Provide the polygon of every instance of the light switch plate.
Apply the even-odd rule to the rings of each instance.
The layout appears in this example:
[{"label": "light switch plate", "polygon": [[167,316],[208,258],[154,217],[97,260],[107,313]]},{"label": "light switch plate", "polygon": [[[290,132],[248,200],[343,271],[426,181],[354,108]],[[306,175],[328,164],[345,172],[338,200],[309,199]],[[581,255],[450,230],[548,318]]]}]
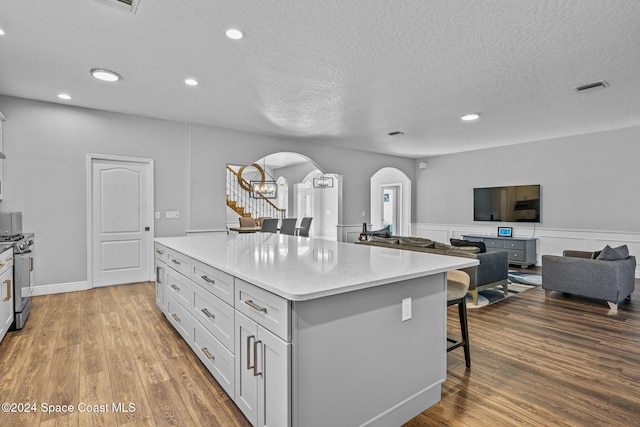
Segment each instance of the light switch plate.
[{"label": "light switch plate", "polygon": [[180,217],[180,212],[178,211],[166,211],[165,214],[165,218],[168,219],[179,219]]},{"label": "light switch plate", "polygon": [[412,315],[412,303],[411,298],[406,298],[402,300],[402,320],[403,322],[411,319]]},{"label": "light switch plate", "polygon": [[155,214],[155,219],[161,219],[161,213],[160,211],[156,211]]}]

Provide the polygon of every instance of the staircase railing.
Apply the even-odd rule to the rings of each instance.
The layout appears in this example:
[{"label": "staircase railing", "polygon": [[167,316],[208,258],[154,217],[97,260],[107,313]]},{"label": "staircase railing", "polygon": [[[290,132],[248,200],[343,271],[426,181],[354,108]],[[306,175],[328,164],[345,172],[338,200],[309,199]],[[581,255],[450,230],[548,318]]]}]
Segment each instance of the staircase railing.
[{"label": "staircase railing", "polygon": [[[282,218],[286,217],[286,209],[281,209],[268,199],[259,193],[255,193],[253,198],[250,192],[240,186],[241,181],[245,187],[250,188],[250,183],[247,181],[235,171],[231,167],[227,166],[226,179],[226,187],[227,205],[231,206],[230,202],[235,202],[236,212],[242,216],[251,216],[255,218],[263,217]],[[259,196],[256,199],[255,195]]]}]

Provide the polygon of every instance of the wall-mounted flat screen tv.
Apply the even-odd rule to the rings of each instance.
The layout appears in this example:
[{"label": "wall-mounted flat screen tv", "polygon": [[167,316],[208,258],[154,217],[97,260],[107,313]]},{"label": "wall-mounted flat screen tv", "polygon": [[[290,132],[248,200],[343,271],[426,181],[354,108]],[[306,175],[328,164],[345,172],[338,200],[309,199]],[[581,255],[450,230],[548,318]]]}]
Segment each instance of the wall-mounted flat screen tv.
[{"label": "wall-mounted flat screen tv", "polygon": [[540,212],[540,202],[541,190],[540,185],[522,185],[520,186],[488,187],[489,188],[474,188],[474,221],[526,222],[540,223]]}]

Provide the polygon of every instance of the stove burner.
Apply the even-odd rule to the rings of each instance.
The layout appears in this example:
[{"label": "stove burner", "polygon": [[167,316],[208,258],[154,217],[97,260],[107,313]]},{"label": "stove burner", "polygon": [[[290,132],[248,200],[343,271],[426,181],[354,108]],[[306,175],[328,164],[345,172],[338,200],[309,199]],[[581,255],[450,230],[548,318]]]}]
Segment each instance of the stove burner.
[{"label": "stove burner", "polygon": [[15,242],[23,239],[25,235],[19,234],[15,235],[9,236],[0,236],[0,243],[3,242]]}]

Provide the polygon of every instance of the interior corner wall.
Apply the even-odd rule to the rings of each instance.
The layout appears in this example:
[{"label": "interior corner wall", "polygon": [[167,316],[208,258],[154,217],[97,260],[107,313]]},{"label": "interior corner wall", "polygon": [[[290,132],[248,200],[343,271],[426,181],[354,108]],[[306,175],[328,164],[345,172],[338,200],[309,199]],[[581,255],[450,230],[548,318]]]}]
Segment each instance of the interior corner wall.
[{"label": "interior corner wall", "polygon": [[473,188],[512,185],[541,184],[541,226],[548,229],[640,232],[640,224],[637,213],[640,209],[640,199],[637,195],[640,182],[638,163],[640,156],[640,126],[621,129],[552,139],[483,150],[429,158],[427,169],[416,169],[416,223],[451,224],[491,224],[473,222]]},{"label": "interior corner wall", "polygon": [[[153,159],[155,179],[155,210],[163,212],[162,219],[153,221],[155,236],[167,236],[184,234],[187,220],[187,125],[179,123],[67,106],[67,105],[0,96],[0,110],[6,117],[3,128],[3,148],[7,158],[3,161],[4,199],[0,203],[0,212],[22,211],[24,232],[34,232],[36,255],[34,277],[34,286],[87,282],[87,153]],[[180,219],[164,219],[165,210],[180,210]]]}]

